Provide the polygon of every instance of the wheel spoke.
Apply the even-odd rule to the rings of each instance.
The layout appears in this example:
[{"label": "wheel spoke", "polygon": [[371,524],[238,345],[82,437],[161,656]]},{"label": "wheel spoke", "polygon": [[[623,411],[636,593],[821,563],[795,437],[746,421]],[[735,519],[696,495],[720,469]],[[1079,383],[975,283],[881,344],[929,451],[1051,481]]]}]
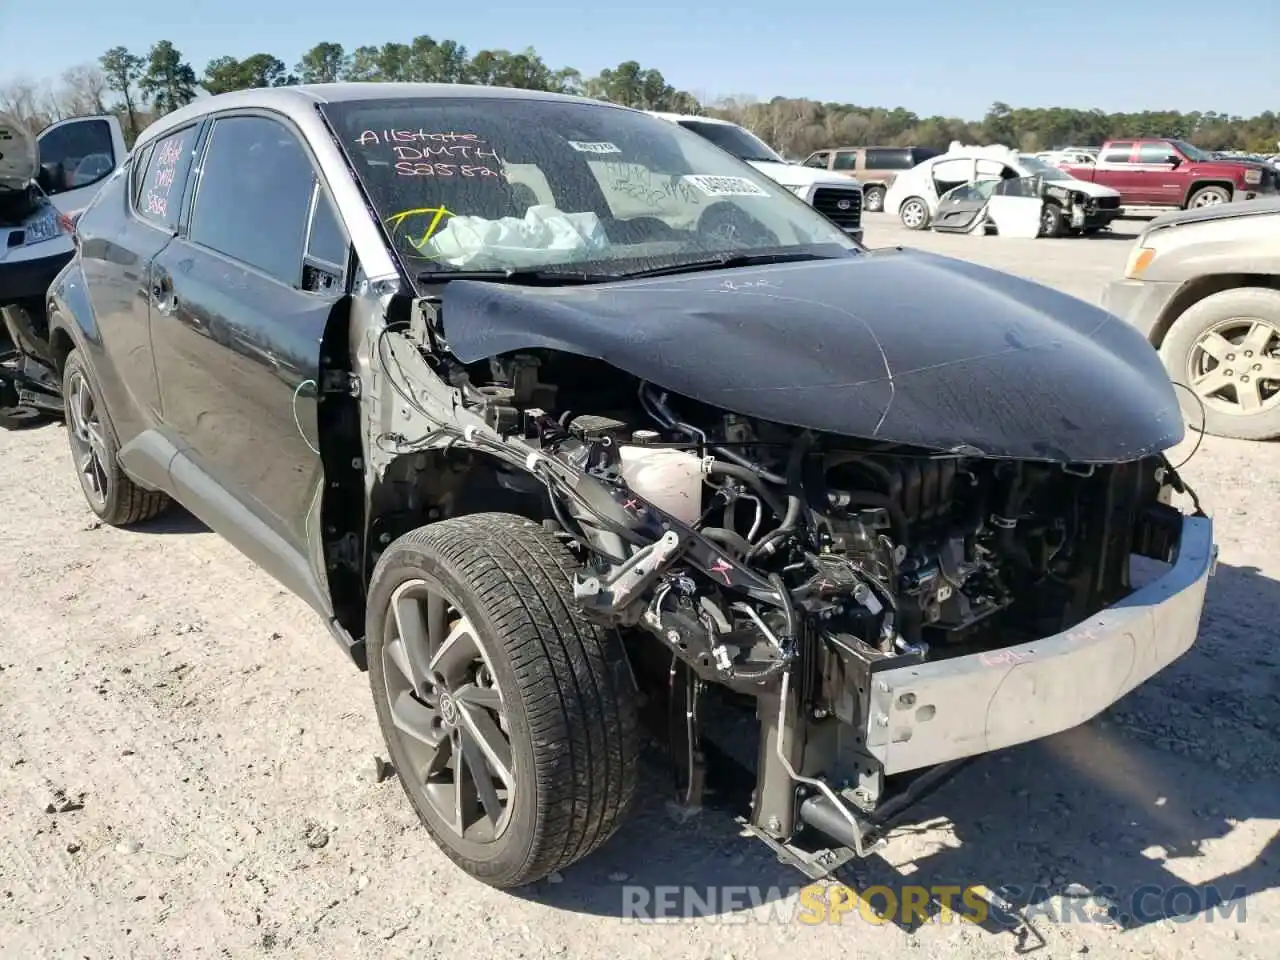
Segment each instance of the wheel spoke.
[{"label": "wheel spoke", "polygon": [[511,788],[513,782],[511,746],[492,716],[485,709],[464,703],[458,703],[460,726],[463,731],[464,744],[471,741],[481,751],[489,766],[507,788]]},{"label": "wheel spoke", "polygon": [[[497,824],[503,813],[503,805],[496,789],[482,748],[468,731],[463,729],[460,739],[461,753],[465,759],[466,772],[475,792],[480,805],[491,822]],[[461,794],[462,784],[458,786]]]},{"label": "wheel spoke", "polygon": [[1225,387],[1235,385],[1235,378],[1226,374],[1226,368],[1220,365],[1193,380],[1192,387],[1200,395],[1206,397],[1212,396]]},{"label": "wheel spoke", "polygon": [[429,642],[421,595],[414,592],[421,588],[421,581],[409,581],[396,590],[391,599],[392,614],[395,621],[397,638],[387,649],[397,668],[419,696],[425,696],[428,684],[427,662]]},{"label": "wheel spoke", "polygon": [[478,653],[471,624],[464,618],[457,621],[431,659],[429,665],[431,675],[442,676],[448,680],[459,679],[475,659]]},{"label": "wheel spoke", "polygon": [[443,596],[433,591],[428,596],[426,607],[426,627],[429,644],[426,649],[429,655],[434,655],[445,641],[448,629],[447,620],[447,606]]},{"label": "wheel spoke", "polygon": [[1258,379],[1275,380],[1280,381],[1280,358],[1267,357],[1257,362],[1254,374]]},{"label": "wheel spoke", "polygon": [[105,469],[101,461],[96,456],[91,458],[92,462],[93,482],[94,488],[100,497],[106,496],[108,482]]},{"label": "wheel spoke", "polygon": [[76,405],[78,413],[78,422],[87,430],[92,413],[92,399],[86,382],[82,379],[77,381]]},{"label": "wheel spoke", "polygon": [[1251,351],[1255,357],[1262,356],[1266,351],[1269,344],[1276,332],[1270,324],[1260,321],[1254,321],[1241,343],[1240,348],[1244,351]]},{"label": "wheel spoke", "polygon": [[432,751],[439,751],[441,744],[446,738],[444,730],[436,722],[436,713],[420,701],[409,691],[405,690],[397,694],[390,702],[392,718],[397,729]]},{"label": "wheel spoke", "polygon": [[1236,387],[1237,391],[1237,398],[1240,408],[1246,412],[1254,412],[1262,408],[1263,400],[1261,389],[1261,384],[1257,378],[1252,378],[1247,382],[1238,383]]},{"label": "wheel spoke", "polygon": [[1228,355],[1234,354],[1238,348],[1220,334],[1212,332],[1205,335],[1200,341],[1198,345],[1205,353],[1217,360],[1219,364],[1226,363]]},{"label": "wheel spoke", "polygon": [[501,709],[501,701],[499,692],[496,688],[484,687],[471,683],[458,688],[454,694],[454,699],[462,703],[493,710]]}]

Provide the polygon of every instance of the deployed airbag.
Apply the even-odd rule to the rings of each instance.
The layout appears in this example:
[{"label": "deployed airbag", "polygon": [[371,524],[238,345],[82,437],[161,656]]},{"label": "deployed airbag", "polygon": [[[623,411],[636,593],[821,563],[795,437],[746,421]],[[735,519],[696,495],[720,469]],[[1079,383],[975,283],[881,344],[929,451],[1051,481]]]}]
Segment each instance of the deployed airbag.
[{"label": "deployed airbag", "polygon": [[456,266],[477,269],[518,269],[544,266],[550,263],[592,259],[607,249],[609,242],[602,225],[595,213],[565,213],[550,205],[530,206],[523,218],[509,217],[493,220],[475,216],[456,216],[422,248],[422,255]]}]

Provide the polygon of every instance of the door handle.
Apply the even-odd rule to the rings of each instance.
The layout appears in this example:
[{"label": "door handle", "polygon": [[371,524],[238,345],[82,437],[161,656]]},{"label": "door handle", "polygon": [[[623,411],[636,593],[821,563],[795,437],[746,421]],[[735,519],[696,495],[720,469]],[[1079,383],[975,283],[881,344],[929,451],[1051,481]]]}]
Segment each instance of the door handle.
[{"label": "door handle", "polygon": [[160,313],[167,316],[172,316],[177,311],[177,296],[170,292],[166,294],[159,294],[156,296],[155,303],[156,310]]}]

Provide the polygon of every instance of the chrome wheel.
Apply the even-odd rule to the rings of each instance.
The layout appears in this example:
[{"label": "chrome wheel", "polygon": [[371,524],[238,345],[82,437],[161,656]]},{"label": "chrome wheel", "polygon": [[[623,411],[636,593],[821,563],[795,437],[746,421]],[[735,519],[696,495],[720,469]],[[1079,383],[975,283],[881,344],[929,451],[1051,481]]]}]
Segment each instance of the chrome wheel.
[{"label": "chrome wheel", "polygon": [[408,786],[423,796],[440,824],[454,835],[455,845],[489,845],[502,836],[511,818],[515,786],[510,730],[488,653],[472,624],[437,586],[419,578],[402,583],[391,595],[382,662],[392,723],[411,768],[398,770]]},{"label": "chrome wheel", "polygon": [[922,227],[927,217],[927,210],[923,202],[916,200],[909,200],[903,204],[900,210],[900,218],[903,224],[910,229],[918,229]]},{"label": "chrome wheel", "polygon": [[1206,405],[1232,415],[1251,415],[1280,405],[1280,330],[1273,322],[1261,319],[1240,317],[1218,322],[1203,333],[1197,341],[1188,358],[1188,382]]},{"label": "chrome wheel", "polygon": [[1214,189],[1207,189],[1197,193],[1192,199],[1191,208],[1199,208],[1221,204],[1227,202],[1226,198],[1221,192]]},{"label": "chrome wheel", "polygon": [[109,455],[105,437],[105,427],[99,414],[97,402],[84,375],[78,372],[72,376],[66,400],[66,412],[70,443],[80,481],[87,499],[98,512],[105,511],[110,490]]},{"label": "chrome wheel", "polygon": [[873,188],[866,191],[864,195],[864,208],[869,212],[881,212],[883,209],[885,192],[877,188]]}]

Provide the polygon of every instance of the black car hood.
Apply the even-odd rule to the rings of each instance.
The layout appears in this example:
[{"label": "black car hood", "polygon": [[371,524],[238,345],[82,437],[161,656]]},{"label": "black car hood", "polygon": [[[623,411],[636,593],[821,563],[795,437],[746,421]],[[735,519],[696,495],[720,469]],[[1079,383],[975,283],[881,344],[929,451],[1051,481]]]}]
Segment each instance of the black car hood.
[{"label": "black car hood", "polygon": [[441,314],[449,349],[464,363],[521,349],[546,348],[597,358],[670,391],[745,416],[837,434],[947,450],[965,449],[993,457],[1084,463],[1125,461],[1165,450],[1183,438],[1184,424],[1175,393],[1157,354],[1138,331],[1098,308],[1044,286],[963,261],[910,250],[889,249],[838,259],[719,270],[670,277],[577,286],[531,287],[471,280],[453,280],[443,289]]}]

